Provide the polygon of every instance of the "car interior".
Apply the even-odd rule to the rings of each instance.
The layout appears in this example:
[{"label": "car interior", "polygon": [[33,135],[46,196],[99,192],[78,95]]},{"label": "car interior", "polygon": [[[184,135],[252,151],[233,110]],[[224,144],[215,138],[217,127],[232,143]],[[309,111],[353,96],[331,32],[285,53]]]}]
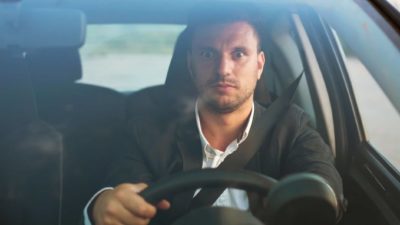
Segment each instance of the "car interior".
[{"label": "car interior", "polygon": [[[19,31],[6,38],[0,37],[0,144],[1,153],[0,162],[0,197],[0,224],[79,224],[82,219],[82,211],[89,199],[101,188],[104,177],[110,164],[120,151],[129,147],[129,139],[125,133],[126,125],[132,118],[151,113],[173,116],[178,112],[173,109],[185,107],[188,98],[195,98],[195,89],[187,74],[186,61],[187,39],[185,31],[180,34],[176,42],[164,84],[148,87],[128,94],[119,92],[110,88],[77,82],[84,77],[79,49],[84,43],[85,27],[90,25],[91,21],[84,19],[84,15],[72,10],[61,10],[54,13],[37,10],[27,11],[21,14],[36,15],[38,19],[25,24]],[[304,32],[306,19],[320,22],[319,17],[302,18],[300,13],[295,13],[279,5],[268,6],[265,26],[269,35],[262,40],[267,59],[262,78],[257,85],[255,99],[259,104],[267,106],[282,94],[291,83],[301,74],[305,74],[299,85],[294,102],[302,107],[311,118],[311,122],[335,153],[344,150],[342,145],[338,145],[332,108],[325,84],[321,85],[322,73],[311,64],[316,57],[316,53],[306,47],[311,40]],[[353,195],[350,199],[349,216],[345,215],[341,224],[390,224],[383,221],[381,216],[376,217],[367,214],[380,214],[373,202],[363,193],[358,194],[359,186],[345,179],[345,194]],[[56,27],[51,34],[42,27],[51,26]],[[148,22],[161,23],[164,18],[160,17]],[[60,14],[72,18],[69,22],[62,20]],[[8,29],[1,22],[0,31]],[[60,37],[57,33],[65,34],[69,30],[67,37]],[[49,37],[53,42],[47,42],[41,37]],[[175,20],[184,24],[183,16]],[[200,216],[191,215],[194,222]],[[27,36],[31,37],[31,41],[24,41]],[[137,21],[145,20],[138,15]],[[15,17],[11,15],[8,19],[12,21]],[[341,173],[343,168],[338,168]]]}]

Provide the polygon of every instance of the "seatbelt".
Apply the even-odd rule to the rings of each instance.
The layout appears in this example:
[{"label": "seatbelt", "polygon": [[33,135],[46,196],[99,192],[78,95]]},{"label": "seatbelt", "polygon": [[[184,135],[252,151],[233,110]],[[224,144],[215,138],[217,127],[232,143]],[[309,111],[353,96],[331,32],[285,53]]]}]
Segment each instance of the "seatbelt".
[{"label": "seatbelt", "polygon": [[[216,169],[228,170],[231,169],[241,169],[245,167],[261,146],[268,134],[284,112],[288,108],[292,101],[298,85],[305,71],[302,71],[298,78],[286,89],[284,93],[271,104],[262,114],[259,121],[252,125],[251,131],[245,141],[241,143],[236,151],[228,156],[226,158]],[[226,188],[203,188],[191,201],[190,209],[193,209],[205,206],[211,206]]]}]

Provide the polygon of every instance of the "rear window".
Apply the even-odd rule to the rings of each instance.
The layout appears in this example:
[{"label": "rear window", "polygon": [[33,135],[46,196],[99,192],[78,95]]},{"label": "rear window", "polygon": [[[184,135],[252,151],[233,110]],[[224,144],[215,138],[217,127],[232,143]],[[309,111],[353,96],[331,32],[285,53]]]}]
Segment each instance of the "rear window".
[{"label": "rear window", "polygon": [[184,25],[154,25],[145,24],[141,25],[92,25],[88,26],[87,31],[86,43],[80,51],[82,60],[83,72],[83,78],[78,82],[108,87],[123,92],[129,92],[138,90],[145,87],[164,83],[166,75],[177,37],[185,27]]}]

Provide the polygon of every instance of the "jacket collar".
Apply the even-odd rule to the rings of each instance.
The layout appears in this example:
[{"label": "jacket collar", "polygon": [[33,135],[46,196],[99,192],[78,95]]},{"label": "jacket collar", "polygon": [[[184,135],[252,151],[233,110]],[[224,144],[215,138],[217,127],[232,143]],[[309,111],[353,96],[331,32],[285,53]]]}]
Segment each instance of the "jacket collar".
[{"label": "jacket collar", "polygon": [[[182,158],[183,167],[183,171],[185,171],[202,168],[202,152],[200,136],[197,127],[195,114],[194,109],[182,116],[182,119],[178,123],[177,130],[176,134],[177,146]],[[255,102],[254,105],[254,113],[253,124],[257,122],[258,118],[260,117],[265,108]],[[250,129],[250,132],[255,132],[255,129]]]},{"label": "jacket collar", "polygon": [[201,169],[202,165],[202,152],[200,139],[199,134],[197,128],[194,110],[190,110],[192,111],[186,113],[178,123],[176,137],[177,142],[177,146],[182,158],[183,171],[186,171],[196,169]]}]

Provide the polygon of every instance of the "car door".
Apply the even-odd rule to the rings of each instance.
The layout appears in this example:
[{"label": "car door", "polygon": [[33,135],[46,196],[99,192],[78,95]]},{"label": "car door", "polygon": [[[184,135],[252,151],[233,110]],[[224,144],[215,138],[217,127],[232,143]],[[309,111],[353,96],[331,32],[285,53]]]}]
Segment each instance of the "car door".
[{"label": "car door", "polygon": [[[299,40],[302,44],[304,60],[310,74],[321,72],[324,82],[320,83],[311,83],[311,89],[318,90],[320,85],[325,85],[329,95],[328,99],[322,100],[317,97],[318,91],[311,91],[317,103],[318,115],[332,116],[333,134],[327,119],[323,119],[328,135],[334,136],[337,166],[344,179],[345,196],[348,200],[348,210],[341,224],[400,224],[400,208],[398,203],[400,199],[400,156],[399,152],[400,136],[399,132],[400,126],[400,95],[399,62],[400,58],[399,13],[393,8],[379,4],[380,1],[371,1],[375,4],[365,1],[346,2],[320,5],[317,13],[306,6],[299,10],[298,15],[297,27],[303,29],[304,34],[299,33]],[[313,55],[314,61],[310,60],[310,51]],[[308,41],[309,46],[303,44]]]}]

